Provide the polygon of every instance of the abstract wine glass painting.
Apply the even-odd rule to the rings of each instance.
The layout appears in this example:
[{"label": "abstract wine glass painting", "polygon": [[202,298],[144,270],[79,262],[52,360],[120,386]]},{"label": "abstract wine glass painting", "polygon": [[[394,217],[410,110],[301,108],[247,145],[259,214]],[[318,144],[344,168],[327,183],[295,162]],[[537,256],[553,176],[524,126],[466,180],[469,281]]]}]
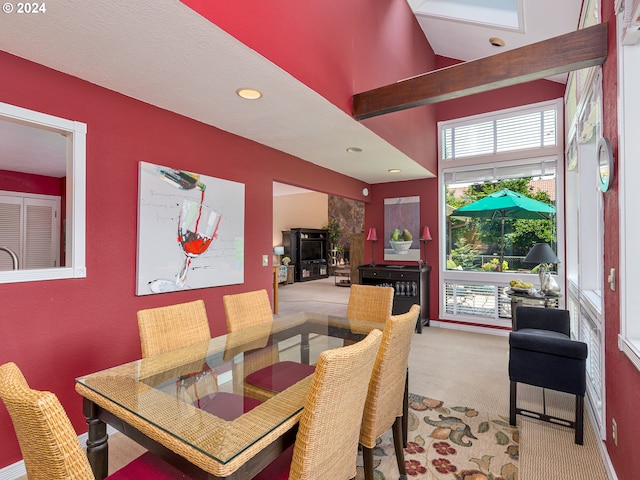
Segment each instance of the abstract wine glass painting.
[{"label": "abstract wine glass painting", "polygon": [[189,289],[242,283],[244,279],[244,185],[238,183],[140,161],[140,192],[138,222],[138,246],[136,295],[164,293]]},{"label": "abstract wine glass painting", "polygon": [[217,237],[217,232],[221,219],[221,215],[200,203],[190,200],[184,199],[180,214],[178,226],[178,241],[181,247],[185,257],[182,267],[175,280],[176,285],[182,288],[185,284],[189,267],[192,259],[197,257],[205,252]]}]

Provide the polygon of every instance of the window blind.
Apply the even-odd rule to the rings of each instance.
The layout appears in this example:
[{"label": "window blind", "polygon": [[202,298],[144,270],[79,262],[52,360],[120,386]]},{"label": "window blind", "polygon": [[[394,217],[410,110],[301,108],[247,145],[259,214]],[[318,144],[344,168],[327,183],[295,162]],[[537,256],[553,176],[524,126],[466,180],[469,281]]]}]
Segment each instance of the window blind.
[{"label": "window blind", "polygon": [[557,116],[555,108],[526,113],[480,121],[473,123],[463,123],[446,127],[441,129],[442,160],[449,160],[502,153],[520,150],[548,147],[557,145]]}]

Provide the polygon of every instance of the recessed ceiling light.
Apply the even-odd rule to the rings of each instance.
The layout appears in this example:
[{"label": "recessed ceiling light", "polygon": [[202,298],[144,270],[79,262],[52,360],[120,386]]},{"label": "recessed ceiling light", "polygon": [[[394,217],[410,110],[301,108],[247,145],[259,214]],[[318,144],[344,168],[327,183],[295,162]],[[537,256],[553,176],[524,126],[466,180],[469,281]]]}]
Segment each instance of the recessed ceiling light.
[{"label": "recessed ceiling light", "polygon": [[346,150],[347,152],[352,153],[360,153],[363,151],[362,148],[356,147],[348,147]]},{"label": "recessed ceiling light", "polygon": [[236,89],[236,94],[242,98],[250,100],[255,100],[261,98],[262,94],[261,92],[255,89],[249,88],[241,88],[237,90]]},{"label": "recessed ceiling light", "polygon": [[388,172],[391,173],[400,173],[401,171],[401,169],[395,168],[393,169],[389,169]]},{"label": "recessed ceiling light", "polygon": [[505,46],[505,42],[503,39],[496,37],[491,37],[489,40],[489,41],[492,46],[499,47],[503,47]]}]

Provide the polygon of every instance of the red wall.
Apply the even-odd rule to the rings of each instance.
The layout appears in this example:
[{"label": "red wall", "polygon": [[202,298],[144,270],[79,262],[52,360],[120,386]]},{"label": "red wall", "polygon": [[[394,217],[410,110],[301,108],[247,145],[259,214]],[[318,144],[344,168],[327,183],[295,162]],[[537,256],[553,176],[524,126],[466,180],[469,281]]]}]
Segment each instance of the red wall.
[{"label": "red wall", "polygon": [[[35,175],[12,171],[0,170],[0,190],[55,196],[60,197],[60,225],[63,225],[66,218],[66,196],[65,192],[66,186],[66,177],[58,178],[39,175]],[[60,228],[60,242],[59,265],[66,266],[66,260],[64,248],[64,237],[65,233],[64,228]]]},{"label": "red wall", "polygon": [[[360,199],[364,183],[338,174],[261,145],[7,54],[0,51],[0,101],[58,116],[87,123],[87,201],[86,252],[87,278],[10,284],[0,284],[1,311],[0,320],[0,364],[15,360],[33,387],[57,393],[79,433],[87,430],[81,411],[81,400],[74,390],[74,377],[140,358],[136,313],[140,309],[204,298],[213,334],[223,334],[226,328],[221,297],[225,294],[264,288],[271,292],[272,269],[261,265],[261,256],[272,252],[272,183],[274,179],[336,195]],[[146,161],[245,183],[245,284],[139,297],[135,296],[138,161]],[[0,408],[0,468],[20,460],[21,456],[11,423],[4,407]]]},{"label": "red wall", "polygon": [[[640,373],[630,361],[618,348],[618,336],[620,332],[620,305],[619,290],[613,291],[605,284],[604,292],[605,342],[605,358],[607,449],[618,478],[623,479],[636,478],[640,469],[640,458],[637,445],[637,432],[640,427],[640,416],[637,409],[640,404]],[[610,140],[614,158],[618,158],[618,118],[617,103],[618,99],[617,70],[616,25],[614,13],[614,0],[602,0],[603,21],[608,22],[608,55],[603,67],[603,135]],[[620,263],[619,246],[620,227],[619,220],[618,185],[617,176],[614,175],[613,186],[604,195],[604,278],[608,277],[610,268],[615,268],[618,272]],[[611,435],[611,424],[614,417],[618,426],[618,445],[614,445]],[[638,161],[634,158],[626,158],[625,161]]]},{"label": "red wall", "polygon": [[[234,2],[199,0],[180,0],[185,4],[289,73],[351,116],[353,94],[396,82],[434,69],[434,55],[406,0],[329,0],[315,1],[284,0],[252,2],[249,9],[246,2]],[[432,147],[434,138],[431,134],[435,118],[435,107],[431,105],[365,120],[363,124],[433,173],[437,172],[437,159]]]},{"label": "red wall", "polygon": [[[0,190],[37,194],[56,196],[62,197],[64,188],[65,179],[38,175],[34,175],[11,171],[0,170]],[[62,203],[64,206],[64,199]]]},{"label": "red wall", "polygon": [[[415,196],[420,196],[420,227],[428,226],[433,240],[426,244],[426,261],[432,268],[430,279],[430,307],[429,318],[438,320],[438,284],[439,280],[438,263],[438,250],[439,252],[437,199],[438,182],[436,178],[371,185],[371,202],[366,206],[364,230],[366,233],[369,228],[375,227],[379,233],[384,230],[384,198]],[[415,265],[417,262],[384,262],[384,241],[374,242],[374,259],[376,264],[392,263],[397,264],[408,264]],[[371,242],[365,242],[364,259],[371,259]],[[425,255],[423,249],[420,256]]]}]

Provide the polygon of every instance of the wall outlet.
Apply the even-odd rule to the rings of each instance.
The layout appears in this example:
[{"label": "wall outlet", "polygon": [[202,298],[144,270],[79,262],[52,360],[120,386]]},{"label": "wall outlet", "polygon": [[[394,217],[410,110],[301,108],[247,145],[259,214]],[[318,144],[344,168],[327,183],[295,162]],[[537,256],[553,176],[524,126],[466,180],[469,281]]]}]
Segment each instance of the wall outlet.
[{"label": "wall outlet", "polygon": [[616,418],[612,419],[612,437],[614,445],[617,446],[618,441],[617,430],[617,423],[615,419]]},{"label": "wall outlet", "polygon": [[263,255],[262,258],[262,266],[269,266],[268,255]]}]

